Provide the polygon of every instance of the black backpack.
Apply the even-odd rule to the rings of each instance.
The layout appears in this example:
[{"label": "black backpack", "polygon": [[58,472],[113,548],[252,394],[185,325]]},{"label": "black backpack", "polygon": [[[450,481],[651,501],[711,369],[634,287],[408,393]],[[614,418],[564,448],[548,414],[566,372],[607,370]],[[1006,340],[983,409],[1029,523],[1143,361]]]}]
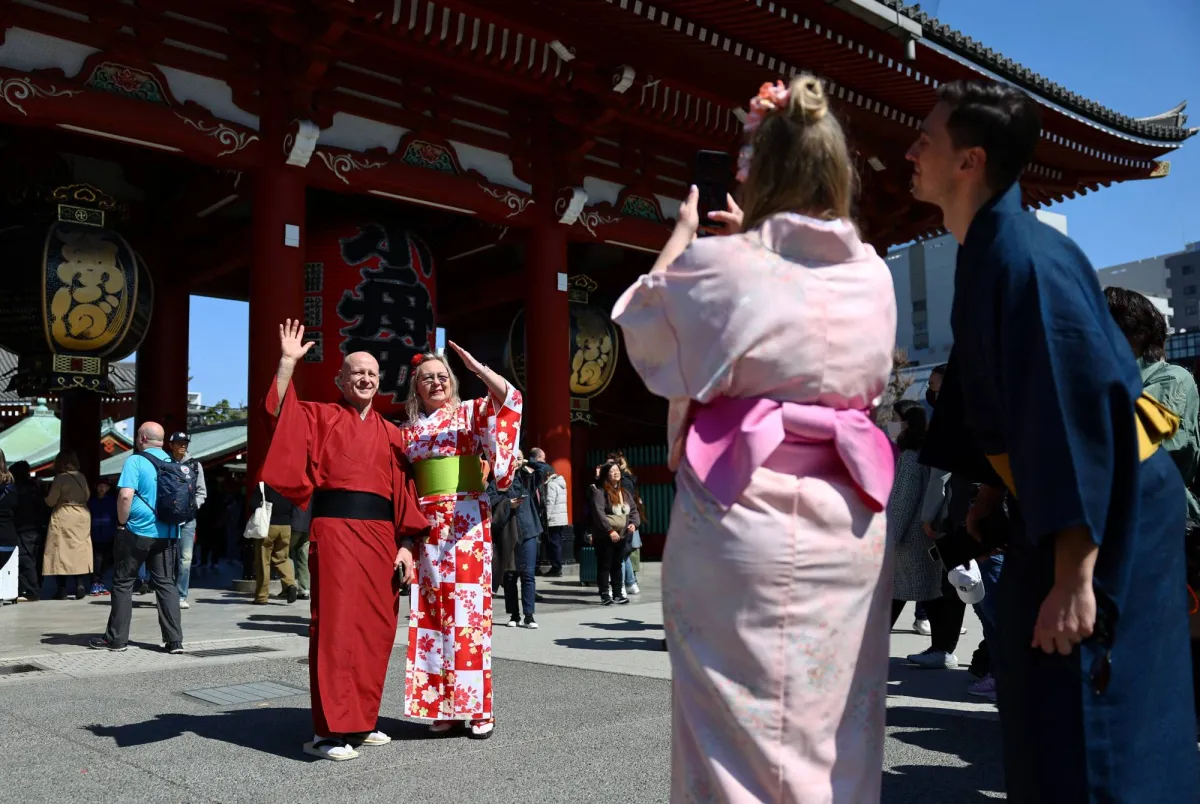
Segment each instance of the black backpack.
[{"label": "black backpack", "polygon": [[180,525],[193,520],[197,512],[196,500],[199,473],[194,460],[181,463],[162,460],[148,453],[141,453],[155,467],[157,475],[157,491],[155,511],[156,519],[163,524]]}]

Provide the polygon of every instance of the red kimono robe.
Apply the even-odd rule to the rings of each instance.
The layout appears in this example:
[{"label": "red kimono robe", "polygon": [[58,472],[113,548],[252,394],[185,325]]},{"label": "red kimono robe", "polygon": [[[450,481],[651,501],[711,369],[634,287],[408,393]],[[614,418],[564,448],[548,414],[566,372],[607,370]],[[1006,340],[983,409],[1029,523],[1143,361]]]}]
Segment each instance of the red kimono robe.
[{"label": "red kimono robe", "polygon": [[[406,664],[405,717],[429,721],[450,720],[484,721],[492,718],[491,638],[492,634],[492,537],[487,492],[461,491],[451,494],[423,496],[418,501],[432,528],[416,558],[417,584],[411,593],[408,656]],[[498,488],[507,490],[513,479],[523,401],[520,393],[510,385],[504,403],[497,407],[490,398],[466,400],[454,408],[446,407],[401,428],[404,454],[415,464],[428,459],[451,457],[486,460],[493,468]]]},{"label": "red kimono robe", "polygon": [[274,431],[263,469],[263,481],[300,506],[317,490],[343,490],[373,493],[394,501],[394,522],[317,518],[311,522],[309,563],[312,582],[309,665],[314,732],[323,737],[375,730],[389,660],[397,628],[399,586],[393,563],[402,538],[419,535],[430,526],[418,507],[410,469],[398,452],[399,430],[372,410],[364,420],[346,403],[300,403],[290,385],[281,404],[273,382],[265,403]]}]

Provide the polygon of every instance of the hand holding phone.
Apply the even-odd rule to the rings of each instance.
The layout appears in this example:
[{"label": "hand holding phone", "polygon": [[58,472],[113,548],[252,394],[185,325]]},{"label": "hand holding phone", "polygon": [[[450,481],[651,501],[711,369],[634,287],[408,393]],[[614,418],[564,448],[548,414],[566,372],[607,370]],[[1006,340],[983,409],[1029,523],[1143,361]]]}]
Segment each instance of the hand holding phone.
[{"label": "hand holding phone", "polygon": [[699,190],[698,203],[699,228],[710,229],[715,225],[709,213],[727,211],[730,183],[732,176],[732,159],[726,151],[702,150],[697,153],[693,185]]}]

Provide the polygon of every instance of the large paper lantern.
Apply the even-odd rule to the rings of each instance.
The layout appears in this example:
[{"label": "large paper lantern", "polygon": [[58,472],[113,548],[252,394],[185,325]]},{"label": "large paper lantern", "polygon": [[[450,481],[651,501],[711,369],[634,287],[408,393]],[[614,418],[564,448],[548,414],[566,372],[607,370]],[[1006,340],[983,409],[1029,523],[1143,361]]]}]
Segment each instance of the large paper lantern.
[{"label": "large paper lantern", "polygon": [[153,286],[146,267],[122,235],[105,225],[112,200],[90,185],[74,185],[55,189],[57,220],[48,224],[22,223],[0,229],[0,258],[5,266],[7,293],[0,307],[0,344],[19,356],[18,370],[7,386],[26,397],[78,388],[102,393],[112,392],[107,365],[136,351],[148,327],[153,306]]}]

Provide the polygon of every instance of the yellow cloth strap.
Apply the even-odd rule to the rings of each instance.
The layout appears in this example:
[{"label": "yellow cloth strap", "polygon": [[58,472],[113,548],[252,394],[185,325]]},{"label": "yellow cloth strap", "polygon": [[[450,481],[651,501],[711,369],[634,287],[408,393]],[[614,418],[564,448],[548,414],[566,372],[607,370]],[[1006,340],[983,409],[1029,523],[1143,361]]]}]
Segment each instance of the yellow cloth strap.
[{"label": "yellow cloth strap", "polygon": [[459,492],[484,492],[486,488],[483,477],[480,456],[476,455],[435,457],[416,461],[413,465],[416,486],[419,496],[453,495]]},{"label": "yellow cloth strap", "polygon": [[[1162,441],[1170,438],[1177,432],[1181,424],[1181,418],[1148,394],[1144,392],[1135,402],[1135,419],[1140,460],[1144,461],[1150,458],[1158,449]],[[1008,453],[986,455],[993,468],[1003,481],[1011,493],[1016,496],[1015,485]]]}]

